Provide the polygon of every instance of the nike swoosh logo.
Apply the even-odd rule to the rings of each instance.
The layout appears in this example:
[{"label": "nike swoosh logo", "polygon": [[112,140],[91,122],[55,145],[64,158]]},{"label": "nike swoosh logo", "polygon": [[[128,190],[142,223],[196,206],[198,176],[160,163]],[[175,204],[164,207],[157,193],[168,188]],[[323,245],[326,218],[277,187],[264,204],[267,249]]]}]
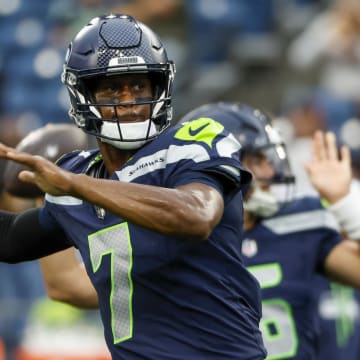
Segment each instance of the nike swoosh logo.
[{"label": "nike swoosh logo", "polygon": [[196,129],[191,129],[193,128],[189,127],[189,135],[193,137],[194,137],[198,134],[205,128],[210,124],[208,123],[207,123]]}]

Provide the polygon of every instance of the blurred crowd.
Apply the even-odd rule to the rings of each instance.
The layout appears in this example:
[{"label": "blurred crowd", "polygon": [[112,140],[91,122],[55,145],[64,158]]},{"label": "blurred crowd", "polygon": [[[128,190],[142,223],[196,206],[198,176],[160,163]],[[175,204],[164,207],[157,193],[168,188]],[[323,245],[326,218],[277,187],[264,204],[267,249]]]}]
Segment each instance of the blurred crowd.
[{"label": "blurred crowd", "polygon": [[[61,84],[60,77],[67,44],[75,33],[91,18],[99,14],[114,12],[131,14],[148,24],[159,33],[179,71],[175,81],[174,98],[175,121],[195,106],[209,102],[223,100],[244,102],[272,114],[288,144],[294,171],[298,180],[297,195],[313,192],[302,167],[309,157],[311,136],[317,128],[335,130],[340,142],[351,146],[355,178],[360,178],[360,0],[138,0],[0,0],[0,141],[14,146],[29,132],[50,122],[70,122],[67,113],[69,105],[65,87]],[[15,297],[20,305],[17,314],[13,340],[15,348],[24,336],[23,313],[27,313],[32,300],[42,298],[44,294],[38,269],[28,264],[24,267],[0,265],[0,298]],[[6,279],[13,279],[12,284],[21,284],[19,293],[6,287]],[[0,310],[0,332],[4,316]]]},{"label": "blurred crowd", "polygon": [[242,101],[261,108],[280,118],[291,118],[286,128],[288,135],[297,136],[299,121],[291,119],[301,114],[310,122],[319,122],[316,126],[328,127],[341,134],[342,140],[358,148],[357,139],[352,138],[354,122],[348,125],[347,121],[358,117],[360,86],[360,3],[356,0],[244,0],[161,0],[154,2],[143,0],[35,0],[30,3],[23,0],[6,1],[0,0],[1,53],[0,58],[0,139],[14,144],[28,132],[49,122],[67,121],[68,100],[60,81],[60,77],[66,45],[73,35],[88,19],[101,13],[118,12],[128,13],[147,23],[161,35],[180,73],[175,82],[175,119],[180,117],[193,107],[206,102],[220,100]]},{"label": "blurred crowd", "polygon": [[59,80],[66,45],[73,35],[88,19],[101,13],[116,12],[127,12],[147,23],[161,34],[178,68],[185,69],[175,81],[176,119],[198,104],[219,99],[225,99],[248,102],[272,112],[276,115],[286,116],[295,109],[310,105],[323,114],[327,125],[338,131],[346,120],[357,116],[360,88],[359,73],[360,3],[355,0],[225,0],[160,0],[155,3],[142,0],[52,0],[48,1],[36,0],[29,3],[22,0],[10,1],[0,0],[1,53],[0,58],[1,90],[1,122],[6,124],[1,127],[1,137],[11,141],[17,141],[15,134],[21,137],[30,130],[50,121],[57,122],[67,119],[68,100]]}]

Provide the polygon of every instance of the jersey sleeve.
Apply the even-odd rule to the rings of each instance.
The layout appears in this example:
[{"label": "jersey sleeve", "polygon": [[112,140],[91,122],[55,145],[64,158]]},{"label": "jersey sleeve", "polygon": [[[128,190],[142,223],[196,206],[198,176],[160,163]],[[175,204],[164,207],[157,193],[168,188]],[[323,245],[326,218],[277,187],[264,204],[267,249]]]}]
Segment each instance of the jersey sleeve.
[{"label": "jersey sleeve", "polygon": [[340,228],[335,218],[323,205],[320,198],[314,197],[307,197],[303,199],[303,203],[305,203],[307,208],[312,211],[310,217],[306,222],[307,226],[311,227],[312,223],[316,224],[317,230],[321,235],[318,242],[316,268],[318,272],[323,273],[325,261],[327,257],[332,250],[337,244],[343,240],[342,236],[340,232]]},{"label": "jersey sleeve", "polygon": [[319,244],[318,250],[317,263],[317,270],[322,273],[324,272],[324,264],[327,257],[332,250],[337,244],[343,240],[338,223],[332,213],[325,208],[323,206],[320,199],[313,200],[313,206],[318,208],[318,215],[317,219],[318,223],[319,231],[321,231],[323,235]]},{"label": "jersey sleeve", "polygon": [[61,229],[57,227],[52,229],[44,227],[40,219],[40,214],[41,210],[37,209],[30,209],[18,214],[9,213],[2,211],[0,213],[0,236],[1,242],[0,261],[11,263],[15,263],[37,259],[68,248],[72,246]]},{"label": "jersey sleeve", "polygon": [[[328,227],[324,228],[324,234],[323,238],[319,247],[318,256],[317,267],[318,271],[322,273],[324,270],[324,264],[327,257],[331,251],[337,244],[343,240],[343,239],[340,233],[334,228],[333,228]],[[323,211],[330,217],[332,217],[332,214],[325,210]]]}]

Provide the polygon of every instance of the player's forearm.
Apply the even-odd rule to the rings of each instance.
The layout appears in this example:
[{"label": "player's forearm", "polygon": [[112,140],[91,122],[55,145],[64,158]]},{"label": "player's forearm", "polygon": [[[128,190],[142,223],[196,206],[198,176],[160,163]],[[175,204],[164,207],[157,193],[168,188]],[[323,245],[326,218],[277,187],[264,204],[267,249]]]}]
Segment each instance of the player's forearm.
[{"label": "player's forearm", "polygon": [[135,224],[164,234],[197,239],[207,239],[213,228],[221,219],[223,208],[223,201],[221,195],[212,187],[201,184],[192,184],[174,189],[166,189],[166,188],[114,181],[94,179],[84,175],[78,175],[73,183],[72,191],[73,195],[84,199],[108,210],[126,220]]},{"label": "player's forearm", "polygon": [[39,259],[40,266],[47,294],[53,300],[64,302],[77,307],[88,309],[97,308],[98,306],[98,296],[87,274],[83,265],[78,260],[75,255],[73,247],[71,248],[53,255]]},{"label": "player's forearm", "polygon": [[91,293],[85,294],[87,293],[78,294],[80,288],[75,288],[75,287],[63,289],[57,285],[52,286],[47,282],[46,287],[47,296],[53,300],[61,302],[83,309],[97,309],[99,306],[98,301],[98,297]]},{"label": "player's forearm", "polygon": [[325,273],[333,280],[349,286],[354,287],[360,289],[360,244],[357,242],[348,240],[344,240],[337,245],[330,253],[327,257],[325,263]]}]

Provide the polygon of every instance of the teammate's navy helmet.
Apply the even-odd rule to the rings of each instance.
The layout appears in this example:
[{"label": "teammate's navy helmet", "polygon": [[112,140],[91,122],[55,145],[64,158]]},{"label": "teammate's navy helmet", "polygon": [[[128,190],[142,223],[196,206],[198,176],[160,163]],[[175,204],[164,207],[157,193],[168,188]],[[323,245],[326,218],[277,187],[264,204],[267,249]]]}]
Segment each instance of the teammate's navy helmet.
[{"label": "teammate's navy helmet", "polygon": [[[69,113],[77,125],[89,134],[118,143],[126,143],[132,148],[137,148],[155,137],[169,125],[172,117],[171,93],[175,70],[173,62],[168,59],[166,51],[158,36],[147,26],[128,15],[109,15],[94,18],[87,25],[82,28],[69,45],[62,75],[62,82],[66,85],[70,95],[71,107]],[[90,83],[94,84],[105,77],[112,77],[139,73],[148,74],[153,88],[153,99],[140,99],[132,103],[125,103],[97,104],[90,89]],[[137,104],[151,104],[151,110],[150,119],[146,121],[146,129],[139,128],[139,135],[126,138],[121,124],[117,126],[116,134],[112,136],[104,135],[101,130],[104,123],[114,123],[119,124],[119,119],[105,119],[100,113],[101,106],[110,106],[114,108],[114,113],[118,114],[117,110],[119,106],[130,106]]]},{"label": "teammate's navy helmet", "polygon": [[274,176],[271,180],[272,183],[294,183],[294,177],[291,172],[284,143],[279,133],[272,125],[270,117],[259,110],[245,104],[228,102],[217,102],[203,105],[191,111],[182,118],[179,122],[186,122],[195,119],[206,117],[211,118],[219,122],[229,131],[230,131],[241,144],[241,156],[240,161],[246,155],[261,153],[265,155],[274,168]]}]

